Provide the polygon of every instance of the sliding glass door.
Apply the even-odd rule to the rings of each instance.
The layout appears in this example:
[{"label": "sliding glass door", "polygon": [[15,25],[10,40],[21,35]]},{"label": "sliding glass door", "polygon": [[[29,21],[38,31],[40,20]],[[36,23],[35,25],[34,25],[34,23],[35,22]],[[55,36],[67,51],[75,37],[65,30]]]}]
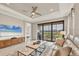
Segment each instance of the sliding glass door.
[{"label": "sliding glass door", "polygon": [[[58,22],[53,22],[49,23],[39,24],[38,27],[41,33],[42,39],[42,40],[51,41],[55,41],[55,39],[56,39],[59,32],[64,30],[64,21],[60,21]],[[61,36],[60,34],[59,36]]]}]

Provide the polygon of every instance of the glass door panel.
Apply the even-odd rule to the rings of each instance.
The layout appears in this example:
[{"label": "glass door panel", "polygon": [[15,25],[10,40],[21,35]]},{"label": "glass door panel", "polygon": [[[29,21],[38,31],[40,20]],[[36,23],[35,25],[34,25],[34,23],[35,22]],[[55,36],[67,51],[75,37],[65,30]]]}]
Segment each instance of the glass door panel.
[{"label": "glass door panel", "polygon": [[63,37],[60,33],[60,31],[63,31],[63,23],[55,23],[52,25],[53,27],[52,26],[53,30],[52,29],[53,33],[52,37],[53,35],[53,40],[54,42],[56,38],[60,38]]},{"label": "glass door panel", "polygon": [[53,35],[52,34],[53,38],[52,40],[55,41],[57,34],[57,25],[55,24],[52,25],[52,29],[53,33],[52,31]]},{"label": "glass door panel", "polygon": [[51,24],[45,24],[44,27],[44,33],[43,31],[44,36],[44,40],[49,41],[51,41]]},{"label": "glass door panel", "polygon": [[63,24],[57,24],[57,31],[59,31],[63,30]]},{"label": "glass door panel", "polygon": [[57,24],[57,28],[58,36],[56,37],[63,38],[63,35],[58,32],[63,31],[63,23],[59,23],[61,24]]}]

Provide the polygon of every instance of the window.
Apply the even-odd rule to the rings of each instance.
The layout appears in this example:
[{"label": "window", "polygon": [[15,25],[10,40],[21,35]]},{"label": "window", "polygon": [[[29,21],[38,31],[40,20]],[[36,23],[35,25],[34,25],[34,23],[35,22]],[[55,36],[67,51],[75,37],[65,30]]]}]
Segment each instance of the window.
[{"label": "window", "polygon": [[[42,39],[42,40],[51,41],[55,41],[55,39],[56,39],[59,32],[64,30],[64,21],[58,21],[56,22],[46,23],[42,24],[38,24],[38,27],[41,33]],[[59,36],[61,36],[60,34]]]}]

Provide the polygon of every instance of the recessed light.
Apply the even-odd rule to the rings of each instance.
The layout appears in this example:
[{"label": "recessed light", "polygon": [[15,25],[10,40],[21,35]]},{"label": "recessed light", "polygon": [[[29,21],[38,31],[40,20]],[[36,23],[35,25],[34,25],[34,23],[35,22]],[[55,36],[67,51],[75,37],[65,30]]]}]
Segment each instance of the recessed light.
[{"label": "recessed light", "polygon": [[54,9],[50,9],[50,12],[54,11],[52,10]]}]

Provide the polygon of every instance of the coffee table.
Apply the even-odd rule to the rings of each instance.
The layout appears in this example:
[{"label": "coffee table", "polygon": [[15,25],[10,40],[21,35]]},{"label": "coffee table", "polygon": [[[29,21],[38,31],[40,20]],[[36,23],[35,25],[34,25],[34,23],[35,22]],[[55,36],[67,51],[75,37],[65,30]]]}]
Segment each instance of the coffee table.
[{"label": "coffee table", "polygon": [[30,44],[27,44],[25,49],[17,51],[17,55],[19,56],[21,54],[25,56],[29,56],[30,55],[35,51],[38,52],[36,51],[41,52],[37,50],[40,46],[46,43],[46,41],[43,41],[39,44],[35,44],[34,46],[32,41]]},{"label": "coffee table", "polygon": [[33,44],[33,42],[32,42],[29,44],[25,46],[29,48],[36,50],[35,51],[37,55],[37,52],[42,53],[42,52],[37,49],[40,48],[44,50],[45,48],[45,47],[43,48],[39,47],[47,42],[45,41],[41,41],[41,43],[37,44]]},{"label": "coffee table", "polygon": [[34,52],[34,49],[28,48],[25,49],[17,51],[17,55],[19,56],[21,54],[25,56],[27,56],[31,55],[32,52]]}]

